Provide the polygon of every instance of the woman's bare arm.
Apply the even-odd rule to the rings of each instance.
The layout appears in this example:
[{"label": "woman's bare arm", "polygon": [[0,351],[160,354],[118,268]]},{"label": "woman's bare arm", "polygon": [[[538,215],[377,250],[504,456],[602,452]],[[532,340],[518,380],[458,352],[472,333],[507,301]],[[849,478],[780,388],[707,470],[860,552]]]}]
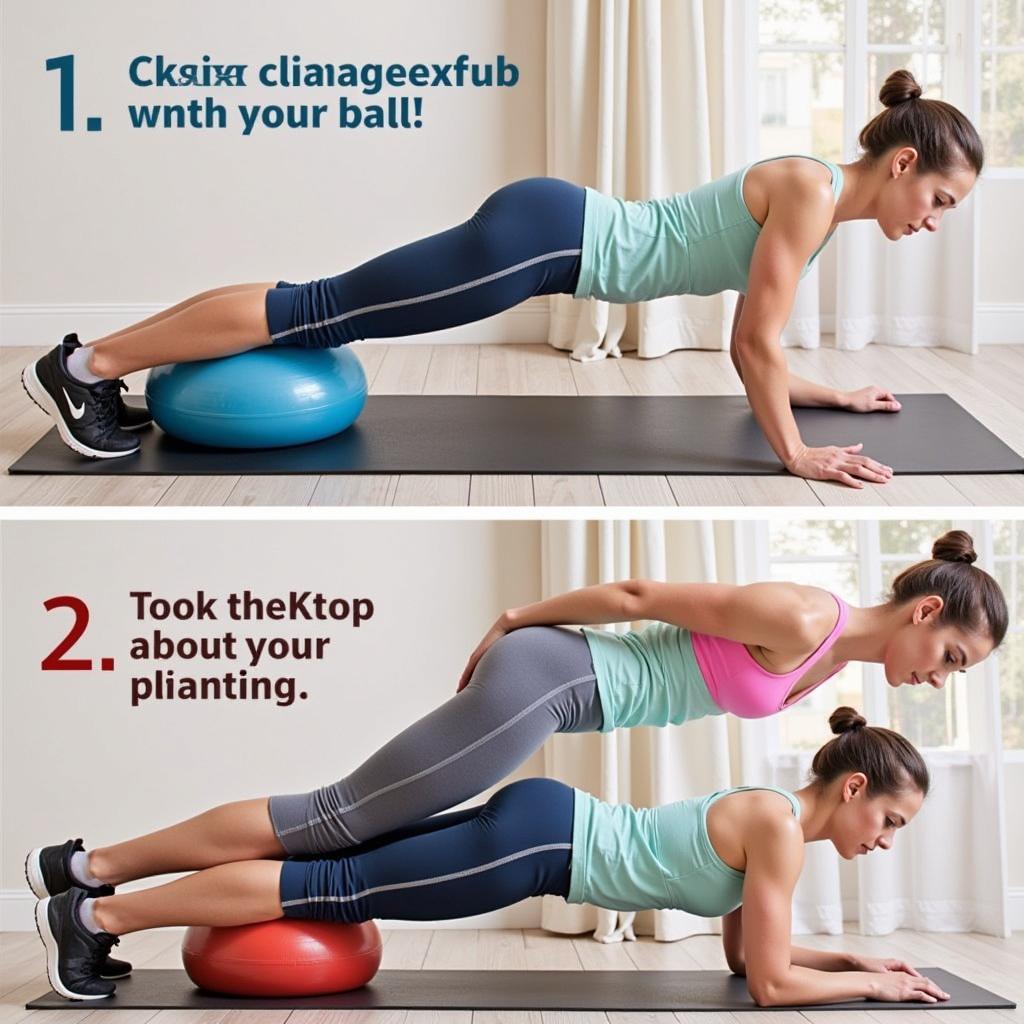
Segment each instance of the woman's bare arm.
[{"label": "woman's bare arm", "polygon": [[[787,368],[789,396],[791,406],[815,407],[829,407],[846,408],[849,404],[849,395],[844,391],[816,383],[800,377]],[[730,354],[735,368],[742,382],[743,374],[735,344],[736,335],[743,309],[745,296],[740,292],[736,303],[731,331]]]},{"label": "woman's bare arm", "polygon": [[780,342],[781,331],[790,316],[801,271],[829,227],[834,206],[831,190],[824,186],[786,190],[772,199],[765,222],[755,243],[748,280],[748,287],[733,345],[750,406],[772,449],[790,472],[808,479],[836,480],[856,488],[863,488],[863,480],[884,484],[891,476],[891,469],[860,453],[860,444],[811,448],[803,442],[793,414],[789,391],[789,372]]},{"label": "woman's bare arm", "polygon": [[803,860],[803,835],[796,817],[766,814],[746,823],[746,863],[742,911],[743,960],[748,990],[759,1006],[824,1004],[862,998],[885,1000],[936,1002],[946,997],[939,987],[926,978],[903,972],[879,973],[805,966],[801,961],[821,961],[816,951],[799,951],[794,959],[791,941],[791,903]]}]

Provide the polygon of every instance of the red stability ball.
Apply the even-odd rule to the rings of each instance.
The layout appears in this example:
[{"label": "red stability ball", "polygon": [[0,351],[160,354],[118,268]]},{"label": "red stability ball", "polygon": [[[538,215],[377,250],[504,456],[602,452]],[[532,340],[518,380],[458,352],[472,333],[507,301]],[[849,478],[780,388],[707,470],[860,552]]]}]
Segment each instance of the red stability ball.
[{"label": "red stability ball", "polygon": [[183,941],[182,952],[185,970],[191,980],[200,988],[231,995],[262,997],[299,997],[339,992],[361,987],[373,977],[380,965],[383,945],[379,931],[372,921],[356,924],[345,924],[285,918],[261,923],[234,927],[189,927]]}]

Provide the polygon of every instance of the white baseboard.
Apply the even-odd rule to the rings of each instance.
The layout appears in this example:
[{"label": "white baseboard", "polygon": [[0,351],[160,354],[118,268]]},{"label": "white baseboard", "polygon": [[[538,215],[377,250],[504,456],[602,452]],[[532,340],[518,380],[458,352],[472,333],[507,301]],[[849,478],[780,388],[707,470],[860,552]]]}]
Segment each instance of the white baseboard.
[{"label": "white baseboard", "polygon": [[[440,921],[397,921],[383,920],[378,922],[381,928],[395,930],[430,929],[518,929],[539,927],[541,918],[541,898],[526,899],[518,904],[498,911],[473,917]],[[34,913],[36,897],[25,889],[0,890],[0,932],[35,932]],[[146,886],[125,886],[124,891]]]},{"label": "white baseboard", "polygon": [[1024,929],[1024,887],[1010,887],[1008,897],[1008,910],[1009,926],[1011,930],[1016,931]]},{"label": "white baseboard", "polygon": [[[118,330],[153,315],[171,304],[88,304],[0,305],[0,347],[53,345],[68,332],[76,331],[85,339],[95,338]],[[488,319],[433,333],[392,339],[372,339],[391,344],[469,344],[542,343],[547,341],[549,311],[547,297],[538,296]],[[1024,303],[980,304],[977,308],[978,344],[1024,344]],[[835,317],[831,313],[821,316],[820,330],[823,334],[834,333]]]},{"label": "white baseboard", "polygon": [[[84,304],[0,305],[0,347],[55,345],[66,333],[76,332],[85,340],[100,337],[152,316],[173,304]],[[371,340],[393,344],[467,344],[546,343],[549,316],[547,296],[538,296],[487,319],[432,333],[392,339],[384,338]]]},{"label": "white baseboard", "polygon": [[979,304],[977,308],[977,331],[979,344],[1024,344],[1024,303],[1000,303],[998,304]]}]

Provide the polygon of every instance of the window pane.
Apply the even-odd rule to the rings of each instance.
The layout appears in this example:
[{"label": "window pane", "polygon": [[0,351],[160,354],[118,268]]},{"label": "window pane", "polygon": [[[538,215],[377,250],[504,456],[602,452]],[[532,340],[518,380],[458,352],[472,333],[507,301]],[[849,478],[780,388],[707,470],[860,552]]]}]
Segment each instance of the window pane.
[{"label": "window pane", "polygon": [[1024,43],[1024,5],[1018,0],[982,0],[982,10],[981,14],[982,26],[981,38],[983,46],[1000,45],[1016,45]]},{"label": "window pane", "polygon": [[993,533],[993,549],[995,555],[1007,555],[1014,552],[1014,521],[993,521],[992,525]]},{"label": "window pane", "polygon": [[923,41],[925,0],[870,0],[868,7],[868,43],[920,45]]},{"label": "window pane", "polygon": [[863,710],[862,672],[859,665],[848,665],[842,671],[794,706],[778,717],[780,745],[784,749],[815,749],[832,737],[827,722],[830,715],[840,704]]},{"label": "window pane", "polygon": [[790,42],[842,45],[844,37],[844,12],[845,0],[761,0],[758,7],[759,38],[762,45]]},{"label": "window pane", "polygon": [[957,688],[966,685],[966,677],[958,673],[952,673],[943,689],[938,691],[926,683],[918,685],[905,685],[889,689],[889,708],[891,728],[900,733],[916,745],[932,747],[966,747],[966,723],[958,722],[956,695]]},{"label": "window pane", "polygon": [[880,549],[882,554],[917,556],[922,559],[930,558],[933,542],[952,528],[952,522],[948,520],[892,520],[879,522]]},{"label": "window pane", "polygon": [[882,111],[878,98],[881,88],[889,74],[898,69],[906,69],[910,71],[921,86],[923,96],[930,99],[941,98],[942,94],[941,84],[943,69],[943,58],[938,54],[929,54],[927,63],[923,54],[908,52],[901,53],[873,53],[868,55],[868,110],[871,116]]},{"label": "window pane", "polygon": [[927,26],[926,43],[931,46],[944,46],[946,41],[946,0],[930,0],[927,6]]},{"label": "window pane", "polygon": [[791,563],[781,564],[773,563],[771,567],[771,580],[793,582],[827,589],[837,594],[844,600],[850,603],[859,603],[858,567],[856,563]]},{"label": "window pane", "polygon": [[769,95],[762,94],[760,98],[761,123],[760,140],[760,154],[764,157],[792,153],[811,154],[834,161],[842,160],[842,133],[843,67],[841,54],[828,53],[818,54],[761,52],[760,57],[760,79],[762,83],[771,82]]},{"label": "window pane", "polygon": [[981,131],[986,149],[986,162],[994,166],[1013,167],[1024,166],[1024,52],[982,56],[982,100]]},{"label": "window pane", "polygon": [[1000,689],[1003,737],[1004,748],[1010,750],[1024,750],[1024,633],[1010,633],[997,652],[1000,680]]},{"label": "window pane", "polygon": [[1024,594],[1019,585],[1021,567],[1019,559],[997,561],[991,572],[1003,591],[1008,607],[1011,628],[1024,626]]},{"label": "window pane", "polygon": [[855,550],[855,538],[853,523],[833,520],[799,520],[788,522],[773,522],[770,526],[770,541],[769,550],[771,558],[781,555],[797,556],[814,555],[853,555]]}]

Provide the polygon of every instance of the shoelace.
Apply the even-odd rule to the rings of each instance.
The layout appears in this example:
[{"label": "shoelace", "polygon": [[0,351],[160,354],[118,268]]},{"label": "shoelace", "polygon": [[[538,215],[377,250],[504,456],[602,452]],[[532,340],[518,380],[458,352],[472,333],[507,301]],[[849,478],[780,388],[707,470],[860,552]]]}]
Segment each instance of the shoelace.
[{"label": "shoelace", "polygon": [[122,388],[128,389],[123,380],[112,380],[103,382],[94,388],[96,424],[102,435],[106,436],[119,429],[117,404],[120,398],[120,392]]},{"label": "shoelace", "polygon": [[99,932],[94,935],[96,942],[90,949],[85,959],[90,970],[97,973],[113,947],[120,944],[119,938],[104,932]]}]

